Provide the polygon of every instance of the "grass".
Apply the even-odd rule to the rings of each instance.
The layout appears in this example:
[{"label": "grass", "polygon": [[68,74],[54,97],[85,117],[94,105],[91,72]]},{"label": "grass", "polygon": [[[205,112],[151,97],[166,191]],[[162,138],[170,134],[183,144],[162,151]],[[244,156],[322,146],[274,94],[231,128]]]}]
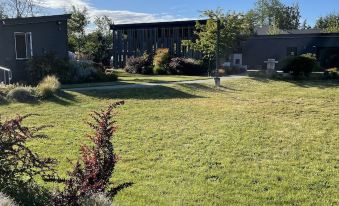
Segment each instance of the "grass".
[{"label": "grass", "polygon": [[[91,111],[106,107],[111,102],[122,99],[126,100],[126,105],[118,109],[117,121],[119,126],[114,142],[117,153],[120,157],[112,181],[114,187],[128,183],[129,187],[123,189],[113,198],[115,203],[123,205],[339,205],[339,143],[338,139],[339,129],[339,83],[318,81],[288,82],[244,78],[244,79],[224,81],[221,90],[208,85],[177,85],[169,87],[158,87],[143,89],[129,89],[100,92],[68,93],[59,100],[37,104],[12,104],[0,107],[2,119],[16,114],[39,113],[40,117],[32,118],[25,123],[30,125],[53,124],[54,128],[45,129],[50,139],[30,142],[30,147],[43,156],[50,156],[59,160],[57,168],[60,174],[65,175],[71,166],[67,159],[75,160],[79,154],[79,148],[86,140],[83,134],[90,132],[82,120],[89,120],[87,114]],[[51,188],[57,185],[48,184],[44,186]]]},{"label": "grass", "polygon": [[175,82],[197,80],[209,79],[211,77],[203,76],[196,76],[174,75],[152,75],[132,74],[128,73],[121,69],[117,69],[119,70],[114,70],[114,72],[118,77],[118,81],[114,82],[89,83],[77,84],[64,85],[63,88],[67,89],[74,88],[85,87],[104,86],[123,85],[127,84],[146,83],[158,83]]}]

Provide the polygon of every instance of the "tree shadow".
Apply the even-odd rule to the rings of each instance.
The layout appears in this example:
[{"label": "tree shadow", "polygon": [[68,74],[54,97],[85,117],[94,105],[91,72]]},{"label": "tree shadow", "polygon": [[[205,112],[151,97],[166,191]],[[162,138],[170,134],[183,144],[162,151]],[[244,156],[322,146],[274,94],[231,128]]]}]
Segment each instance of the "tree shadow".
[{"label": "tree shadow", "polygon": [[307,88],[315,87],[320,89],[333,88],[339,88],[339,79],[315,79],[295,78],[277,78],[257,77],[249,77],[253,80],[258,81],[265,83],[272,82],[285,82],[293,84],[300,87]]},{"label": "tree shadow", "polygon": [[177,84],[185,88],[193,90],[199,90],[207,92],[215,92],[226,91],[230,91],[234,92],[237,91],[241,91],[224,85],[220,85],[220,87],[210,86],[202,84],[196,83],[193,84]]},{"label": "tree shadow", "polygon": [[201,96],[198,96],[187,93],[176,89],[171,87],[162,86],[158,85],[160,86],[153,86],[138,88],[114,89],[96,90],[96,89],[85,91],[76,91],[79,93],[88,96],[105,99],[139,99],[143,100],[152,99],[178,99],[201,98]]}]

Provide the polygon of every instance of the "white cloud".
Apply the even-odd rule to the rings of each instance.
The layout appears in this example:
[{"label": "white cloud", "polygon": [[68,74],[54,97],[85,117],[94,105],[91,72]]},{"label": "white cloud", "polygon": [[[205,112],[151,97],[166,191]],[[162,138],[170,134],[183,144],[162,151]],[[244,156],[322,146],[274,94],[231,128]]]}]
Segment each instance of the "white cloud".
[{"label": "white cloud", "polygon": [[115,24],[136,23],[158,22],[159,21],[168,21],[187,20],[187,18],[178,17],[164,13],[158,14],[145,13],[128,11],[120,10],[106,10],[98,9],[91,5],[88,0],[38,0],[40,6],[51,9],[62,9],[69,10],[73,5],[79,8],[88,8],[89,17],[93,20],[97,16],[101,16],[105,15],[111,17]]}]

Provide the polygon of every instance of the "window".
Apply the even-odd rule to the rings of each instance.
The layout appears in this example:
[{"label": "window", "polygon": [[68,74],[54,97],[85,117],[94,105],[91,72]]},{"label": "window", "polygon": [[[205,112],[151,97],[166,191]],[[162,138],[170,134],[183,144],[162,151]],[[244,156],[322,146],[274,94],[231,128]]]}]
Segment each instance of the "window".
[{"label": "window", "polygon": [[297,47],[287,47],[287,56],[297,56]]},{"label": "window", "polygon": [[15,33],[15,45],[16,55],[16,59],[20,60],[21,59],[29,59],[33,56],[32,41],[32,36],[31,32],[27,32],[29,33]]}]

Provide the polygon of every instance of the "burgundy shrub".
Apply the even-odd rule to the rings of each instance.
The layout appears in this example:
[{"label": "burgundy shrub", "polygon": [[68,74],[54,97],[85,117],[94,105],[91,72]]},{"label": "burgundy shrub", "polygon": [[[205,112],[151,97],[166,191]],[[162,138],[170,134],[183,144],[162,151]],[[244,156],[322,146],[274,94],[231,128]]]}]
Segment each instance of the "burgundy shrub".
[{"label": "burgundy shrub", "polygon": [[88,136],[94,146],[89,146],[83,145],[81,148],[82,155],[80,160],[78,160],[72,172],[69,173],[69,179],[65,181],[65,190],[56,197],[54,201],[54,205],[79,205],[80,200],[93,194],[105,192],[107,188],[118,158],[117,157],[114,152],[114,147],[111,141],[116,129],[115,121],[113,120],[114,110],[117,106],[124,105],[123,101],[110,105],[107,110],[101,110],[101,112],[94,112],[90,115],[94,121],[93,123],[88,123],[90,127],[94,130],[94,134]]}]

